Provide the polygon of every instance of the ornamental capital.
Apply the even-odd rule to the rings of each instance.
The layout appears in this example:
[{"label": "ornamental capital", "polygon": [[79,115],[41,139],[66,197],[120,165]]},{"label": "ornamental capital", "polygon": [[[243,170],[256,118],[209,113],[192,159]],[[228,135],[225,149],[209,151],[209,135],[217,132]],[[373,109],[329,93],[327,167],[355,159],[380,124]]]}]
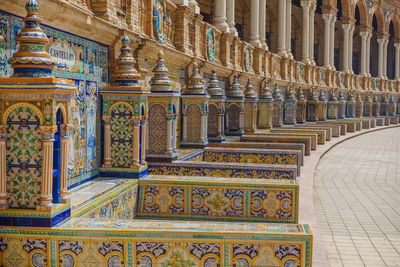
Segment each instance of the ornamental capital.
[{"label": "ornamental capital", "polygon": [[47,126],[39,126],[39,131],[42,135],[42,138],[46,140],[50,140],[54,138],[54,135],[57,131],[57,126],[55,125],[51,125]]},{"label": "ornamental capital", "polygon": [[60,126],[60,130],[61,138],[69,138],[71,134],[73,127],[73,125],[71,124],[63,124]]},{"label": "ornamental capital", "polygon": [[3,139],[7,139],[8,135],[7,129],[8,127],[8,125],[0,125],[0,140]]}]

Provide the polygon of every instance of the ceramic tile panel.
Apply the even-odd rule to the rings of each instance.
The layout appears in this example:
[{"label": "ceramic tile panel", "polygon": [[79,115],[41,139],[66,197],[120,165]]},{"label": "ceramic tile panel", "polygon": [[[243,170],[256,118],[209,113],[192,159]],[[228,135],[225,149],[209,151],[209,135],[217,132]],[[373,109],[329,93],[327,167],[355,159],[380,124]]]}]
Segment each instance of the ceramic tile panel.
[{"label": "ceramic tile panel", "polygon": [[298,184],[293,180],[266,180],[224,178],[212,177],[192,177],[150,176],[139,180],[138,218],[174,218],[198,220],[214,220],[247,221],[255,222],[257,221],[270,222],[297,223],[298,217]]}]

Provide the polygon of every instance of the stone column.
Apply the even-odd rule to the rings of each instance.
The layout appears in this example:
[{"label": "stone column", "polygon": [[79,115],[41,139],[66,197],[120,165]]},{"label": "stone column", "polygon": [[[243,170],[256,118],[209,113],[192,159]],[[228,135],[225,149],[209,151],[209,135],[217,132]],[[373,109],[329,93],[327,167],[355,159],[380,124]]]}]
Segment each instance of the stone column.
[{"label": "stone column", "polygon": [[182,134],[181,139],[182,141],[186,141],[187,137],[187,132],[186,128],[187,120],[187,116],[186,112],[182,112]]},{"label": "stone column", "polygon": [[349,31],[349,40],[348,47],[349,45],[348,52],[348,57],[349,55],[348,64],[349,73],[354,73],[353,70],[353,66],[352,62],[353,58],[353,46],[354,28],[355,26],[351,24]]},{"label": "stone column", "polygon": [[147,127],[147,117],[145,117],[141,122],[141,134],[142,138],[141,147],[141,160],[140,164],[145,165],[147,164],[145,160],[146,149],[146,145]]},{"label": "stone column", "polygon": [[207,117],[207,112],[204,111],[200,114],[202,114],[201,119],[201,127],[200,138],[202,141],[207,139],[207,121],[208,115]]},{"label": "stone column", "polygon": [[259,0],[259,33],[260,41],[262,48],[266,49],[266,50],[268,49],[268,45],[267,45],[265,36],[266,30],[266,0]]},{"label": "stone column", "polygon": [[309,33],[309,54],[310,64],[315,65],[314,54],[314,19],[316,7],[315,3],[311,3],[310,12],[310,17],[309,24],[310,28]]},{"label": "stone column", "polygon": [[132,168],[135,168],[139,167],[140,163],[140,159],[139,161],[140,155],[139,147],[140,137],[140,122],[139,120],[135,120],[134,122],[133,120],[133,145],[132,143],[133,149],[133,157],[132,161],[133,163]]},{"label": "stone column", "polygon": [[323,14],[322,17],[324,21],[324,63],[324,67],[330,69],[330,28],[331,14]]},{"label": "stone column", "polygon": [[254,47],[258,48],[262,45],[260,45],[259,26],[259,12],[260,14],[259,7],[259,0],[251,0],[250,5],[250,42]]},{"label": "stone column", "polygon": [[218,136],[219,137],[223,136],[223,127],[224,115],[224,111],[223,109],[219,109],[218,112],[217,130]]},{"label": "stone column", "polygon": [[396,43],[394,44],[395,48],[395,80],[400,80],[400,43]]},{"label": "stone column", "polygon": [[177,118],[175,114],[174,113],[173,119],[172,126],[173,124],[172,133],[172,150],[175,151],[176,149],[176,130]]},{"label": "stone column", "polygon": [[347,72],[345,73],[349,72],[349,61],[348,63],[349,57],[349,38],[350,24],[342,24],[343,32],[343,62],[342,71]]},{"label": "stone column", "polygon": [[384,48],[383,61],[383,77],[386,79],[388,79],[387,74],[387,49],[389,40],[387,39],[385,39],[384,45],[383,50]]},{"label": "stone column", "polygon": [[226,15],[226,0],[216,0],[215,3],[215,7],[214,26],[223,32],[229,32],[229,27],[226,21],[227,20]]},{"label": "stone column", "polygon": [[103,116],[104,134],[104,160],[103,165],[102,167],[106,168],[110,168],[112,167],[111,148],[111,117],[109,116]]},{"label": "stone column", "polygon": [[335,40],[335,28],[336,16],[334,16],[331,18],[330,33],[330,61],[331,69],[334,70],[335,70],[334,58]]},{"label": "stone column", "polygon": [[379,46],[378,63],[378,78],[384,79],[384,72],[383,74],[384,68],[383,69],[384,59],[384,47],[385,39],[381,38],[377,40]]},{"label": "stone column", "polygon": [[52,200],[53,200],[52,196],[52,192],[53,180],[52,182],[53,174],[53,161],[54,139],[54,135],[57,131],[57,125],[53,125],[51,126],[40,126],[39,130],[42,134],[42,166],[41,187],[40,202],[36,209],[39,210],[51,210],[53,207]]},{"label": "stone column", "polygon": [[229,28],[230,33],[237,37],[238,35],[238,33],[235,27],[235,0],[227,0],[227,12],[226,10],[227,16],[227,21]]},{"label": "stone column", "polygon": [[367,36],[366,49],[366,72],[368,77],[371,77],[370,70],[370,58],[371,54],[370,45],[372,34],[370,31]]},{"label": "stone column", "polygon": [[[361,56],[360,71],[360,75],[365,76],[367,76],[367,37],[369,33],[367,32],[360,32],[361,42]],[[369,57],[369,52],[368,55]]]},{"label": "stone column", "polygon": [[196,0],[189,0],[189,3],[188,1],[189,6],[195,14],[200,14],[200,8]]},{"label": "stone column", "polygon": [[280,0],[279,3],[279,12],[278,31],[278,55],[283,57],[287,57],[286,44],[286,0]]},{"label": "stone column", "polygon": [[293,59],[293,55],[291,51],[291,26],[292,8],[292,2],[291,0],[287,0],[286,5],[286,21],[285,25],[286,29],[286,35],[285,39],[286,45],[287,56],[289,59]]},{"label": "stone column", "polygon": [[66,203],[70,202],[69,196],[67,196],[68,194],[68,186],[67,182],[68,176],[68,145],[71,133],[72,127],[72,125],[66,124],[62,125],[60,129],[61,133],[61,149],[60,170],[60,202],[62,203]]},{"label": "stone column", "polygon": [[301,4],[303,11],[302,40],[302,61],[307,64],[309,63],[309,56],[308,54],[310,49],[309,46],[310,39],[309,35],[310,25],[309,21],[310,17],[309,13],[310,9],[310,6],[311,2],[309,1],[301,1]]},{"label": "stone column", "polygon": [[6,184],[7,180],[6,175],[6,153],[7,131],[7,125],[0,125],[0,210],[2,209],[6,209],[8,208],[7,197]]}]

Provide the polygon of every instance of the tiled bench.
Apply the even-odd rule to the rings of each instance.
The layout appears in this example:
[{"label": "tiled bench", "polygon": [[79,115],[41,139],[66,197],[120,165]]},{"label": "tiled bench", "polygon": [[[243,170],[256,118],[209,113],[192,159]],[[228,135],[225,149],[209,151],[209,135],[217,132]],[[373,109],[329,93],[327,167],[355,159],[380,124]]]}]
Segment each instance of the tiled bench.
[{"label": "tiled bench", "polygon": [[285,136],[292,137],[290,136],[299,137],[309,137],[311,140],[311,148],[312,150],[316,150],[318,142],[318,135],[316,134],[310,134],[302,133],[304,134],[298,133],[275,133],[267,132],[264,130],[260,130],[253,134],[245,135],[243,136],[282,136],[287,137]]},{"label": "tiled bench", "polygon": [[325,130],[311,129],[290,128],[287,127],[284,127],[280,128],[276,128],[270,129],[270,132],[273,134],[278,133],[299,134],[303,135],[304,134],[317,134],[317,144],[325,144],[326,140],[326,134]]},{"label": "tiled bench", "polygon": [[242,178],[244,179],[211,177],[161,176],[151,175],[139,180],[139,193],[137,218],[150,218],[206,220],[247,221],[251,222],[288,223],[298,223],[298,183],[294,180],[275,180]]}]

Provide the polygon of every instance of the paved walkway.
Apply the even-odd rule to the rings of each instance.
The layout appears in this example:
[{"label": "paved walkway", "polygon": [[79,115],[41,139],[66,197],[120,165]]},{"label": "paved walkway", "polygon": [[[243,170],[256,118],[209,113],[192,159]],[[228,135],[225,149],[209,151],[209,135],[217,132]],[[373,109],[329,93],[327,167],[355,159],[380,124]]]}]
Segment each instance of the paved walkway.
[{"label": "paved walkway", "polygon": [[320,233],[328,254],[328,259],[331,266],[349,266],[353,267],[360,266],[400,266],[400,127],[365,134],[346,141],[334,147],[320,160],[314,176],[314,204]]}]

